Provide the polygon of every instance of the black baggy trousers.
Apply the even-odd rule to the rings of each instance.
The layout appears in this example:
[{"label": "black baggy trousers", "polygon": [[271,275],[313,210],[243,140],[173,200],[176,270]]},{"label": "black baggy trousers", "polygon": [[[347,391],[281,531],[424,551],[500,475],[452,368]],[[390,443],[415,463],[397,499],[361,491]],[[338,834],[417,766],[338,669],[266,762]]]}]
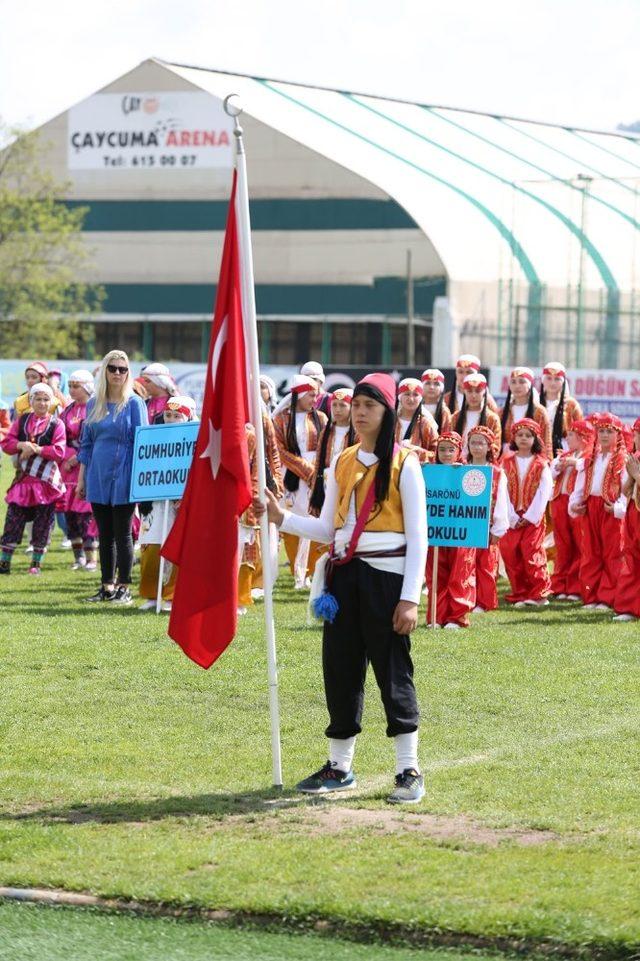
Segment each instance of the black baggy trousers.
[{"label": "black baggy trousers", "polygon": [[381,695],[387,719],[387,737],[418,730],[419,712],[414,682],[409,637],[395,633],[392,627],[393,614],[400,597],[403,575],[378,570],[356,557],[349,563],[334,568],[330,588],[340,607],[333,623],[325,622],[323,637],[323,669],[326,699],[330,721],[325,733],[329,738],[345,739],[361,732],[365,677],[368,664],[371,663]]}]

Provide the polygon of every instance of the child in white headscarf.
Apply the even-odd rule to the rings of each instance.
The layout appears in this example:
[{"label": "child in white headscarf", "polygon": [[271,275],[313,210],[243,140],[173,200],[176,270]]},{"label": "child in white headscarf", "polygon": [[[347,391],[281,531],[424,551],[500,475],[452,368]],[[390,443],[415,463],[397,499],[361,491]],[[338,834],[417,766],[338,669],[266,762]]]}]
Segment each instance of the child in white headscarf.
[{"label": "child in white headscarf", "polygon": [[87,413],[87,402],[95,393],[94,377],[89,370],[80,369],[75,371],[70,375],[68,386],[71,402],[60,415],[66,430],[66,444],[61,471],[66,490],[61,500],[56,506],[56,510],[65,514],[67,536],[71,542],[74,555],[73,570],[96,570],[97,527],[93,515],[91,505],[86,499],[77,496],[76,487],[80,470],[80,465],[77,457],[82,429]]}]

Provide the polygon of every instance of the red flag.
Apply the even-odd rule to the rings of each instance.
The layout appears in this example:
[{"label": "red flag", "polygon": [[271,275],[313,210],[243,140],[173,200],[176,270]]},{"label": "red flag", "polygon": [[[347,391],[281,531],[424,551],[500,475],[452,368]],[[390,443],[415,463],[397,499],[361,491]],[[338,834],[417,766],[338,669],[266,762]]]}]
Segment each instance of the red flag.
[{"label": "red flag", "polygon": [[193,461],[177,518],[161,553],[179,567],[168,633],[197,664],[208,669],[234,638],[237,621],[238,519],[252,498],[245,425],[249,419],[247,394],[245,350],[241,301],[240,264],[235,204],[237,178],[234,174],[210,344],[201,423]]}]

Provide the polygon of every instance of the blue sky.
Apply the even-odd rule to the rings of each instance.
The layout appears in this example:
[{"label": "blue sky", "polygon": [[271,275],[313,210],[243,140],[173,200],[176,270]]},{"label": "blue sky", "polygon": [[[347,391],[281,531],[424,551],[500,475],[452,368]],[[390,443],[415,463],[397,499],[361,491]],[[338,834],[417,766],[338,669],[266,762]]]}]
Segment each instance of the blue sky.
[{"label": "blue sky", "polygon": [[430,103],[471,108],[603,129],[640,119],[637,73],[640,0],[447,0],[315,0],[224,0],[63,0],[48,4],[41,0],[0,0],[0,115],[5,122],[39,124],[95,91],[149,56],[231,70],[414,99]]}]

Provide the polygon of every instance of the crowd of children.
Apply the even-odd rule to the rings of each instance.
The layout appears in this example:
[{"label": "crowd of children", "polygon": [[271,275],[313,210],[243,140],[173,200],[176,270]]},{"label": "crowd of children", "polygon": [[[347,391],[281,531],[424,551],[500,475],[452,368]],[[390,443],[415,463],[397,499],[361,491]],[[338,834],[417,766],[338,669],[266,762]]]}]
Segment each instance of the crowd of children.
[{"label": "crowd of children", "polygon": [[[516,607],[544,607],[550,597],[612,612],[619,622],[640,617],[640,419],[631,427],[606,411],[584,417],[577,401],[571,397],[565,369],[559,362],[545,365],[538,385],[533,370],[519,366],[511,371],[506,399],[500,409],[491,395],[477,356],[463,355],[457,360],[455,382],[447,393],[441,370],[425,369],[421,379],[407,378],[398,383],[393,413],[393,442],[399,450],[416,453],[418,463],[490,465],[492,472],[490,539],[487,548],[443,548],[439,550],[435,619],[438,626],[457,630],[470,625],[470,617],[498,607],[497,581],[501,564],[511,586],[504,600]],[[5,497],[8,507],[1,539],[0,574],[10,574],[13,558],[27,528],[30,575],[39,575],[57,517],[73,555],[74,571],[96,571],[100,539],[95,506],[86,491],[80,439],[87,436],[87,412],[95,409],[98,371],[75,370],[62,387],[61,373],[36,360],[25,369],[25,390],[0,420],[0,448],[13,459],[15,474]],[[290,515],[302,518],[322,516],[328,475],[338,456],[361,442],[351,409],[354,391],[345,388],[325,393],[323,367],[310,361],[294,377],[288,395],[280,400],[268,375],[261,378],[268,487]],[[114,379],[130,379],[130,388],[144,404],[149,424],[178,423],[196,419],[195,401],[182,395],[165,364],[148,364],[134,381],[125,354],[110,352],[125,359],[113,367]],[[145,610],[156,606],[161,544],[180,506],[171,502],[167,513],[160,502],[133,506],[125,521],[132,526],[140,551],[140,596]],[[239,524],[239,603],[241,614],[262,594],[262,561],[258,517],[250,507]],[[296,589],[308,589],[327,545],[298,532],[308,527],[289,522],[280,534]],[[161,593],[162,609],[171,610],[175,572],[167,563]],[[255,431],[247,424],[247,441],[255,486],[257,482]],[[92,599],[114,599],[120,583],[112,577]],[[428,550],[424,575],[426,594],[433,581],[434,551]],[[554,548],[551,573],[547,548],[552,531]],[[130,603],[127,581],[120,598]]]}]

